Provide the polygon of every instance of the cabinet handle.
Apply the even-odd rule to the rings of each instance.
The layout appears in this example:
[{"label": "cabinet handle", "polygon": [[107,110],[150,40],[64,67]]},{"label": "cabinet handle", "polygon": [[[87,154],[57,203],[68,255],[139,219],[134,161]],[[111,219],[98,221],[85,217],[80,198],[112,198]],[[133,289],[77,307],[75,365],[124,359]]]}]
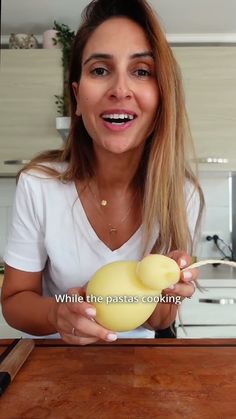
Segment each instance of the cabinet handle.
[{"label": "cabinet handle", "polygon": [[22,159],[20,160],[5,160],[4,163],[6,165],[24,165],[29,163],[30,161],[31,160]]},{"label": "cabinet handle", "polygon": [[199,299],[199,302],[204,303],[214,304],[229,305],[236,304],[236,299],[232,298],[218,298],[220,299],[212,298],[213,299],[207,298],[202,298],[204,299]]}]

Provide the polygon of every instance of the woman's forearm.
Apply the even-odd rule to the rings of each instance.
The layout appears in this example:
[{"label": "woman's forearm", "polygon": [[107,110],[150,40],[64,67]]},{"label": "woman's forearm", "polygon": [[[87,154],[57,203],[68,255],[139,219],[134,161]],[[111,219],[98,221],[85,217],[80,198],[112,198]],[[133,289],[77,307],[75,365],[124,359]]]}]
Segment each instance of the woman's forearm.
[{"label": "woman's forearm", "polygon": [[[3,301],[2,308],[3,314],[8,324],[14,328],[34,335],[44,335],[56,333],[56,330],[48,320],[49,313],[55,303],[55,299],[52,297],[43,297],[32,291],[23,291],[7,298]],[[177,310],[177,304],[160,303],[146,322],[146,326],[155,330],[168,328],[173,323],[176,318]]]},{"label": "woman's forearm", "polygon": [[50,323],[48,319],[48,314],[52,307],[55,303],[55,299],[51,297],[43,297],[36,293],[31,291],[22,291],[7,298],[2,301],[2,308],[3,314],[8,324],[14,328],[25,332],[30,334],[37,335],[45,335],[49,334],[56,333],[55,328]]},{"label": "woman's forearm", "polygon": [[160,329],[165,329],[169,327],[175,321],[177,313],[178,308],[177,304],[161,303],[159,304],[158,304],[156,308],[152,314],[147,321],[148,325],[152,327],[151,328],[155,330]]}]

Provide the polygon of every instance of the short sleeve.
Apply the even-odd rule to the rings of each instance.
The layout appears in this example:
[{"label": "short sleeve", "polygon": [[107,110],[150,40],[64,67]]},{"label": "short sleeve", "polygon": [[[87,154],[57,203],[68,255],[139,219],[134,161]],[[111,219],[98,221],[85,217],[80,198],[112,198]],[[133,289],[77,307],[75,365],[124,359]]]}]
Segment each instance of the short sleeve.
[{"label": "short sleeve", "polygon": [[36,272],[40,271],[44,268],[47,258],[47,253],[44,244],[44,235],[39,220],[39,208],[37,208],[37,187],[34,192],[32,182],[32,176],[22,173],[20,177],[17,185],[12,214],[12,219],[8,237],[7,245],[5,250],[4,261],[9,265],[17,269],[32,272]]}]

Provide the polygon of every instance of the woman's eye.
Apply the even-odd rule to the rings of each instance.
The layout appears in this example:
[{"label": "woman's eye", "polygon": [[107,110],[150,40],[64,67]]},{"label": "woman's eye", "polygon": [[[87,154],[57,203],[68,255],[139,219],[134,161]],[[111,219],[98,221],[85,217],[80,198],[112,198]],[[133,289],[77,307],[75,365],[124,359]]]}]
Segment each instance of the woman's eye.
[{"label": "woman's eye", "polygon": [[138,77],[145,78],[149,77],[151,76],[151,72],[150,70],[142,69],[138,69],[134,72]]},{"label": "woman's eye", "polygon": [[108,70],[104,69],[106,68],[100,67],[98,67],[94,69],[91,71],[91,75],[92,74],[96,76],[104,76],[108,74]]}]

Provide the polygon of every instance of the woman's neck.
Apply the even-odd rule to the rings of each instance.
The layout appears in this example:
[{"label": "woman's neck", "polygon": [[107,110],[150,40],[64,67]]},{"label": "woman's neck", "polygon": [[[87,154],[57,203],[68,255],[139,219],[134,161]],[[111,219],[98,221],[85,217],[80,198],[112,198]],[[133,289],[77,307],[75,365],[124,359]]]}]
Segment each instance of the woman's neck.
[{"label": "woman's neck", "polygon": [[96,152],[96,165],[94,181],[97,184],[98,188],[104,192],[115,191],[124,193],[127,190],[133,188],[135,175],[136,175],[142,154],[141,150],[131,150],[131,152],[126,154],[118,155],[102,153]]}]

